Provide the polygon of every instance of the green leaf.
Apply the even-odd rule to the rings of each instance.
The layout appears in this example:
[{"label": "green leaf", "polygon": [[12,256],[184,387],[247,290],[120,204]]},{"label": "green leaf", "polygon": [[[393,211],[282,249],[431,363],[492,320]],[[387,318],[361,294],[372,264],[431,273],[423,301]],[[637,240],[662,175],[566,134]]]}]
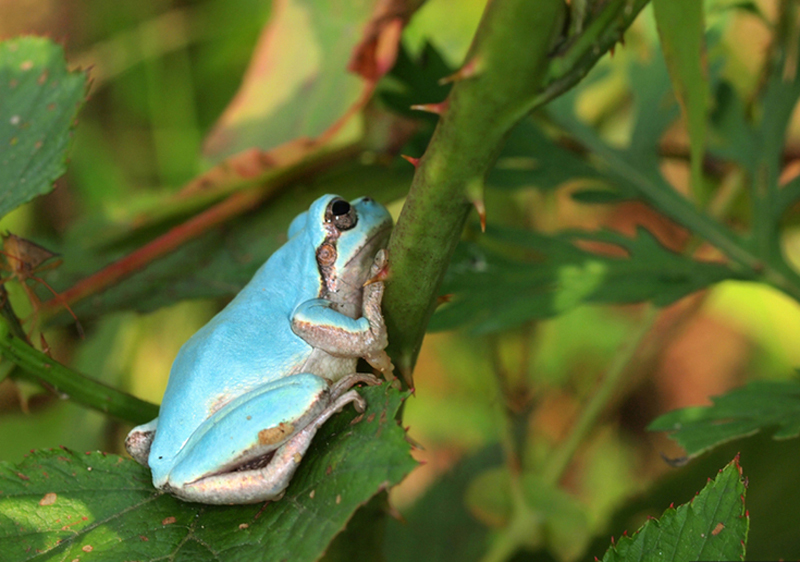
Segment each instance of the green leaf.
[{"label": "green leaf", "polygon": [[71,130],[78,110],[83,102],[86,89],[86,74],[67,71],[62,48],[45,38],[24,37],[0,42],[0,217],[37,196],[51,191],[54,181],[66,171],[65,156],[71,137]]},{"label": "green leaf", "polygon": [[608,189],[596,189],[588,188],[576,191],[571,194],[571,198],[576,201],[587,204],[612,204],[621,202],[630,198],[619,192]]},{"label": "green leaf", "polygon": [[691,174],[694,193],[698,194],[702,184],[702,169],[706,135],[708,103],[708,78],[704,62],[704,32],[703,3],[696,0],[653,0],[654,12],[664,54],[671,77],[674,89],[686,120],[690,140]]},{"label": "green leaf", "polygon": [[[623,193],[632,193],[672,220],[707,240],[733,260],[752,271],[757,270],[761,263],[753,254],[741,236],[696,208],[694,204],[676,190],[661,174],[657,146],[665,128],[674,120],[676,108],[669,91],[667,72],[659,58],[648,65],[632,64],[629,70],[631,85],[636,102],[636,116],[629,146],[623,149],[613,147],[602,139],[599,134],[578,118],[575,112],[575,105],[582,88],[577,88],[548,105],[548,112],[553,120],[595,157],[611,184]],[[595,72],[590,74],[584,82],[584,86],[598,81],[602,76]]]},{"label": "green leaf", "polygon": [[800,199],[800,175],[783,186],[778,190],[777,199],[775,204],[774,215],[775,220],[779,221],[784,213]]},{"label": "green leaf", "polygon": [[711,116],[710,150],[720,157],[740,163],[744,168],[752,170],[755,166],[755,162],[758,152],[758,139],[756,133],[746,117],[747,111],[744,102],[731,84],[723,80],[718,83],[715,89],[715,106]]},{"label": "green leaf", "polygon": [[665,431],[685,449],[689,457],[694,457],[720,444],[770,428],[777,428],[774,433],[774,439],[785,439],[800,436],[800,381],[755,381],[742,388],[736,389],[726,394],[712,398],[713,405],[675,410],[659,417],[647,428],[652,431]]},{"label": "green leaf", "polygon": [[749,516],[745,510],[744,499],[746,491],[737,457],[730,463],[688,503],[666,510],[660,519],[649,519],[633,536],[623,536],[616,545],[609,548],[603,558],[603,562],[627,562],[717,560],[723,561],[744,560],[749,524]]},{"label": "green leaf", "polygon": [[[517,230],[488,229],[482,244],[462,243],[457,250],[443,283],[442,292],[452,295],[450,302],[436,310],[429,328],[434,331],[466,326],[478,334],[509,328],[531,319],[555,316],[584,303],[630,303],[648,301],[663,306],[724,279],[739,278],[740,275],[722,264],[696,261],[666,249],[647,231],[641,228],[634,239],[610,231],[588,232],[567,232],[549,235]],[[599,245],[608,251],[602,254],[583,249],[575,243]],[[528,256],[522,260],[511,256],[521,254]],[[502,245],[503,251],[494,249]]]},{"label": "green leaf", "polygon": [[531,119],[524,119],[511,132],[494,168],[490,173],[487,180],[487,187],[516,188],[533,186],[543,189],[553,189],[566,182],[579,179],[604,179],[605,176],[576,153],[561,146],[544,133]]},{"label": "green leaf", "polygon": [[89,554],[99,560],[237,560],[260,561],[317,559],[356,509],[379,490],[396,484],[415,466],[402,430],[394,416],[406,395],[384,386],[361,389],[369,404],[366,413],[355,422],[353,410],[341,413],[321,428],[282,501],[244,506],[208,506],[184,503],[152,488],[149,471],[127,458],[99,453],[78,454],[66,450],[37,451],[17,466],[0,463],[0,549],[4,561],[84,559]]}]

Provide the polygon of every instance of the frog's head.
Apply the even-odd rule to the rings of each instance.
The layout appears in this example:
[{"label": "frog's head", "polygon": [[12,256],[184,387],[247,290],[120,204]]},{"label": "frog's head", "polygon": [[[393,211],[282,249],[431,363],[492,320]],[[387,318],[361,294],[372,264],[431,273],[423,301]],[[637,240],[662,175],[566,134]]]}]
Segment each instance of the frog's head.
[{"label": "frog's head", "polygon": [[378,250],[385,247],[388,240],[392,224],[391,216],[384,206],[367,197],[362,197],[349,202],[336,195],[326,195],[316,200],[306,212],[299,215],[293,220],[288,233],[290,238],[300,235],[313,245],[317,264],[325,288],[323,297],[339,302],[348,298],[344,295],[362,286],[369,276],[370,267]]}]

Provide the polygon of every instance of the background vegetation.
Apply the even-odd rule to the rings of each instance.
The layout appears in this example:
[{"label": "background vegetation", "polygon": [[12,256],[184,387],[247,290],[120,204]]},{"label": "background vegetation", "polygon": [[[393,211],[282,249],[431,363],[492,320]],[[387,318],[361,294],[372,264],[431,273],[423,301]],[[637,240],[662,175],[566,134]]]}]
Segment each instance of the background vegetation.
[{"label": "background vegetation", "polygon": [[[59,268],[35,247],[5,239],[0,417],[0,553],[9,559],[204,560],[349,559],[576,560],[592,556],[731,560],[756,559],[799,558],[797,443],[773,441],[800,433],[797,247],[798,133],[794,110],[800,90],[800,15],[792,1],[634,1],[495,0],[485,15],[482,0],[339,4],[296,0],[23,1],[0,3],[0,38],[43,34],[53,40],[13,39],[0,46],[0,228],[62,255]],[[347,411],[325,426],[283,501],[267,505],[221,508],[183,504],[151,489],[147,471],[122,456],[122,440],[132,424],[152,419],[178,347],[225,303],[283,241],[291,218],[328,191],[350,197],[368,194],[387,205],[399,221],[391,242],[392,272],[385,303],[392,359],[415,393],[370,388],[365,418]],[[650,516],[661,518],[609,551],[610,537],[635,532]],[[393,422],[402,402],[402,427]]]}]

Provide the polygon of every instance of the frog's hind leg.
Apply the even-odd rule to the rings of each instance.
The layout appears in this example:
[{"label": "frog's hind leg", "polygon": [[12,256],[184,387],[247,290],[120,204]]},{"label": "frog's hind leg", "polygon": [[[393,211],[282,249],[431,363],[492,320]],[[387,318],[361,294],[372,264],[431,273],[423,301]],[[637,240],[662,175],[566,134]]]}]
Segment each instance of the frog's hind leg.
[{"label": "frog's hind leg", "polygon": [[[186,485],[182,489],[170,491],[184,500],[212,504],[247,504],[282,498],[290,480],[300,463],[315,433],[333,415],[352,402],[358,412],[363,412],[366,405],[363,398],[353,389],[346,390],[341,386],[342,393],[310,423],[277,449],[272,456],[262,462],[265,466],[260,466],[256,463],[246,466],[241,470],[207,477]],[[350,385],[369,379],[361,379],[361,375],[352,381]]]},{"label": "frog's hind leg", "polygon": [[145,424],[135,427],[127,436],[125,442],[126,451],[138,462],[147,468],[151,445],[157,428],[158,418],[156,418]]}]

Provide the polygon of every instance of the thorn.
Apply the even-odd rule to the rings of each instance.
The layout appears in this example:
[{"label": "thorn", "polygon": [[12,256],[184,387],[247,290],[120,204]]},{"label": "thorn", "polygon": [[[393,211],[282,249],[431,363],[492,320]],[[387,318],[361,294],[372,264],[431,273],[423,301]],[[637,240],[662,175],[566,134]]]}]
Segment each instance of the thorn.
[{"label": "thorn", "polygon": [[486,232],[486,212],[484,202],[482,199],[477,199],[472,201],[473,205],[478,213],[480,220],[482,234]]},{"label": "thorn", "polygon": [[612,59],[615,53],[615,46],[617,45],[613,44],[609,49],[610,57],[611,55]]},{"label": "thorn", "polygon": [[413,165],[415,168],[419,166],[420,158],[415,158],[410,156],[404,155],[401,154],[401,157]]},{"label": "thorn", "polygon": [[449,293],[447,294],[441,295],[437,297],[437,306],[447,303],[451,301],[454,295],[453,293]]},{"label": "thorn", "polygon": [[447,110],[449,103],[447,99],[442,102],[438,103],[424,104],[417,104],[410,106],[410,109],[420,111],[441,115]]},{"label": "thorn", "polygon": [[43,353],[47,356],[51,358],[52,358],[51,351],[51,349],[48,343],[45,338],[44,334],[40,332],[40,341],[42,352]]},{"label": "thorn", "polygon": [[618,42],[619,40],[620,45],[624,47],[626,46],[625,42],[624,33],[621,33]]},{"label": "thorn", "polygon": [[468,184],[466,190],[467,199],[472,203],[479,215],[481,226],[481,231],[485,234],[486,228],[486,211],[483,196],[484,186],[482,181],[475,179]]},{"label": "thorn", "polygon": [[481,66],[479,57],[475,57],[453,74],[439,80],[439,85],[443,85],[460,81],[474,77],[479,74],[481,70]]},{"label": "thorn", "polygon": [[413,448],[421,451],[425,451],[425,448],[416,440],[408,435],[407,431],[407,427],[404,436],[405,441],[409,443],[412,447]]}]

